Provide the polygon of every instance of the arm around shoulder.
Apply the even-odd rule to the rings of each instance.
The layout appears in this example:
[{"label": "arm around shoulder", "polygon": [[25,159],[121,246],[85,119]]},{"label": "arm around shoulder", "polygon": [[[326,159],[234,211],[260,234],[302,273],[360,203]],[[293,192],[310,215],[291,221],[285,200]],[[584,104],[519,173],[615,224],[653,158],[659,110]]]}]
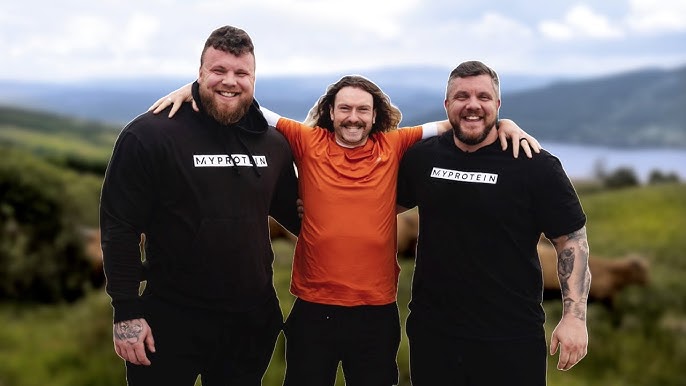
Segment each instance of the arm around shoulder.
[{"label": "arm around shoulder", "polygon": [[520,146],[523,149],[528,158],[532,158],[532,150],[539,154],[541,147],[538,141],[532,136],[527,133],[522,129],[513,121],[509,119],[501,119],[498,123],[498,134],[501,144],[502,150],[507,150],[508,144],[508,138],[512,140],[513,146],[513,150],[512,148],[514,158],[518,158],[519,150]]},{"label": "arm around shoulder", "polygon": [[278,122],[281,117],[280,115],[270,110],[263,106],[260,106],[260,110],[270,126],[272,126],[276,127],[276,126]]}]

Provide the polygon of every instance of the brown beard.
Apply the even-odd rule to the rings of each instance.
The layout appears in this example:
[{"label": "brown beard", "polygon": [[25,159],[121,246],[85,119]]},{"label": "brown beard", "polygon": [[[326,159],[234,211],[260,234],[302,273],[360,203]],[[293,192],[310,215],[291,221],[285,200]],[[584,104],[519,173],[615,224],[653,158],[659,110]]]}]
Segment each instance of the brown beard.
[{"label": "brown beard", "polygon": [[199,91],[201,102],[208,114],[221,124],[226,126],[231,125],[239,121],[248,111],[252,101],[243,101],[234,109],[230,110],[224,107],[218,105],[213,97],[213,93],[200,87]]},{"label": "brown beard", "polygon": [[454,128],[454,136],[461,142],[465,144],[470,146],[477,145],[483,142],[488,136],[491,131],[496,126],[496,122],[494,119],[493,122],[484,127],[484,131],[476,138],[465,135],[459,125],[452,122],[450,123]]}]

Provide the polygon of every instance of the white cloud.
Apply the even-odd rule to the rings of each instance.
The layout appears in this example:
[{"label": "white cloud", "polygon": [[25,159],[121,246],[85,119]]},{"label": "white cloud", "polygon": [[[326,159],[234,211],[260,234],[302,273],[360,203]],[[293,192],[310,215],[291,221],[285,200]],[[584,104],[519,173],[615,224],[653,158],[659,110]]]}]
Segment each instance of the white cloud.
[{"label": "white cloud", "polygon": [[348,35],[372,34],[369,37],[386,39],[396,36],[402,31],[403,25],[399,23],[402,17],[418,7],[422,6],[420,0],[395,0],[391,3],[381,1],[361,0],[334,1],[296,0],[240,0],[231,2],[221,1],[210,1],[199,5],[201,10],[216,12],[224,9],[228,15],[243,15],[249,13],[253,16],[278,15],[279,24],[274,28],[293,29],[299,28],[307,29],[317,26],[323,35],[339,29]]},{"label": "white cloud", "polygon": [[583,39],[617,39],[623,37],[624,33],[620,27],[613,25],[607,17],[597,13],[592,9],[585,5],[576,5],[569,10],[562,21],[548,20],[542,21],[539,25],[539,30],[544,37],[553,40],[571,40],[576,38]]},{"label": "white cloud", "polygon": [[626,22],[630,28],[639,33],[654,34],[672,31],[681,32],[686,31],[686,1],[682,0],[665,0],[661,1],[649,0],[630,0],[630,12],[627,17]]},{"label": "white cloud", "polygon": [[33,31],[13,39],[9,50],[11,57],[19,59],[30,59],[37,56],[48,56],[67,57],[71,55],[80,55],[99,50],[111,35],[111,28],[106,20],[93,15],[80,15],[71,17],[63,24],[57,28]]},{"label": "white cloud", "polygon": [[155,17],[142,13],[136,13],[130,17],[123,32],[122,38],[122,42],[125,52],[142,52],[146,50],[160,30],[160,21]]},{"label": "white cloud", "polygon": [[570,40],[574,37],[574,33],[573,29],[566,25],[562,23],[550,21],[542,21],[539,26],[539,30],[543,36],[548,38],[552,40]]},{"label": "white cloud", "polygon": [[686,35],[686,0],[615,0],[607,2],[570,1],[545,3],[541,0],[514,0],[504,3],[494,0],[397,0],[391,3],[369,0],[148,0],[143,2],[131,0],[65,0],[58,2],[43,0],[19,0],[0,3],[0,48],[1,78],[67,81],[73,79],[112,76],[196,76],[202,45],[211,30],[221,25],[232,24],[246,29],[255,41],[258,75],[349,72],[394,65],[435,65],[448,68],[463,60],[478,59],[492,65],[501,72],[537,73],[599,71],[598,63],[605,63],[603,71],[627,67],[620,63],[670,65],[686,62]]}]

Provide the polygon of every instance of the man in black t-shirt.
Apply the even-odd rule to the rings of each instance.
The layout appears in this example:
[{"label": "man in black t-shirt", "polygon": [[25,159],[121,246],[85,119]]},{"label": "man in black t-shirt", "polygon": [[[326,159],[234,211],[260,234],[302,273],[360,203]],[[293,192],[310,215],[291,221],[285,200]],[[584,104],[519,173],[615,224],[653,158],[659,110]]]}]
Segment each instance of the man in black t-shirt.
[{"label": "man in black t-shirt", "polygon": [[562,289],[564,306],[562,319],[552,334],[550,353],[561,347],[557,369],[568,370],[586,355],[588,339],[586,324],[586,305],[590,282],[585,216],[573,186],[556,157],[544,151],[531,158],[514,158],[503,152],[497,141],[496,124],[500,102],[498,74],[480,62],[473,61],[460,64],[450,75],[444,105],[454,131],[419,142],[406,152],[400,167],[398,186],[398,205],[405,208],[418,206],[420,222],[416,262],[407,328],[410,346],[411,377],[414,386],[453,385],[545,385],[547,356],[544,329],[545,315],[542,306],[542,275],[536,247],[542,233],[553,242],[558,254],[558,273]]}]

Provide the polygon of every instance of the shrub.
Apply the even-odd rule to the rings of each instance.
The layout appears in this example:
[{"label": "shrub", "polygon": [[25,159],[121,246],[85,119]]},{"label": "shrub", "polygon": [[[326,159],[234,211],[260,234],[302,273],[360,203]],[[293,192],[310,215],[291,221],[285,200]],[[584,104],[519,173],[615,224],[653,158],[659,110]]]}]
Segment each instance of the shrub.
[{"label": "shrub", "polygon": [[648,180],[648,184],[675,183],[679,182],[679,178],[677,174],[673,172],[671,173],[664,173],[658,170],[653,170],[650,174]]},{"label": "shrub", "polygon": [[620,167],[613,172],[605,176],[603,180],[606,188],[615,189],[619,188],[630,187],[639,185],[639,181],[637,176],[633,169],[626,167]]},{"label": "shrub", "polygon": [[90,277],[91,265],[84,255],[77,208],[83,204],[66,192],[74,190],[67,185],[73,184],[76,176],[27,154],[1,147],[0,152],[3,161],[0,165],[0,261],[0,298],[25,301],[52,302],[64,299],[70,301],[81,296]]}]

